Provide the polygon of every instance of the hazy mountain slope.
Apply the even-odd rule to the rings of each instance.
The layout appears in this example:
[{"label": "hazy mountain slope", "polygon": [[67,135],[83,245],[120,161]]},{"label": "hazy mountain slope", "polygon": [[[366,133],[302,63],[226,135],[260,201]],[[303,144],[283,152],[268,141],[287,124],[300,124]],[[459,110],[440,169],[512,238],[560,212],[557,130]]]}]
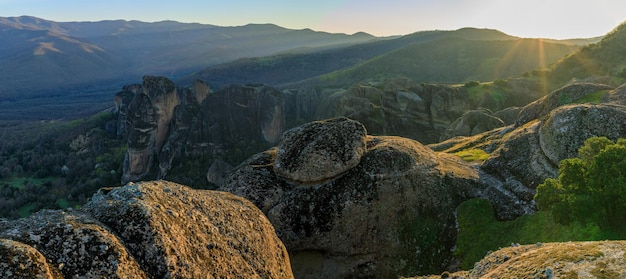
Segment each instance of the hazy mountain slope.
[{"label": "hazy mountain slope", "polygon": [[[179,23],[171,21],[148,23],[135,21],[67,22],[55,22],[33,17],[0,17],[0,103],[1,117],[47,119],[53,114],[63,117],[64,110],[57,109],[53,112],[41,105],[41,98],[45,98],[44,104],[69,105],[72,112],[76,111],[74,106],[76,97],[81,98],[80,106],[90,108],[92,113],[108,105],[111,94],[115,89],[144,75],[164,75],[169,76],[186,75],[209,65],[226,62],[243,57],[271,55],[296,49],[341,46],[374,40],[373,36],[363,33],[352,35],[317,32],[310,30],[292,30],[273,25],[249,25],[237,27],[221,27],[210,25]],[[77,117],[68,111],[66,115]],[[91,94],[83,99],[85,93]]]},{"label": "hazy mountain slope", "polygon": [[376,57],[413,44],[420,44],[453,37],[464,38],[470,40],[513,40],[517,38],[496,30],[486,29],[465,28],[453,31],[423,31],[397,38],[353,45],[347,47],[301,54],[288,54],[265,57],[247,58],[224,64],[209,67],[189,77],[179,80],[184,84],[189,84],[195,79],[204,79],[214,86],[219,87],[233,83],[263,83],[271,85],[278,85],[295,82],[349,67]]},{"label": "hazy mountain slope", "polygon": [[537,69],[553,63],[579,47],[545,42],[540,39],[526,39],[491,41],[477,40],[469,40],[458,38],[449,38],[423,44],[412,45],[373,59],[348,69],[338,71],[321,76],[311,82],[316,85],[333,86],[341,86],[367,80],[381,80],[392,77],[404,76],[418,82],[445,83],[462,83],[474,80],[486,81],[521,75],[525,71]]},{"label": "hazy mountain slope", "polygon": [[546,73],[548,81],[553,87],[557,87],[574,78],[579,79],[583,79],[596,76],[608,76],[614,79],[615,84],[621,84],[626,78],[626,51],[624,51],[626,44],[626,22],[622,24],[606,35],[600,42],[584,47],[578,51],[566,57],[557,63]]}]

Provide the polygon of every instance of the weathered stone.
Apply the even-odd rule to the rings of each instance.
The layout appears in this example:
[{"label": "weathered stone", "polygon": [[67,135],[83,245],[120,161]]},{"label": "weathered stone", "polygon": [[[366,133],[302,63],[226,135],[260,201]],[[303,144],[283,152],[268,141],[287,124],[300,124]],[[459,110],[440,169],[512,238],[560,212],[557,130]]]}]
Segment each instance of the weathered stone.
[{"label": "weathered stone", "polygon": [[149,278],[129,253],[123,243],[112,233],[94,219],[79,212],[72,212],[68,213],[59,211],[45,210],[37,213],[28,218],[0,224],[0,237],[14,240],[36,248],[46,259],[56,269],[66,278],[78,277],[91,278]]},{"label": "weathered stone", "polygon": [[563,159],[570,158],[577,156],[577,152],[587,138],[595,136],[603,136],[613,140],[617,140],[617,138],[626,136],[626,110],[623,106],[605,105],[580,104],[576,105],[561,107],[554,110],[545,121],[539,131],[539,136],[542,150],[555,166]]},{"label": "weathered stone", "polygon": [[252,203],[228,193],[196,190],[177,184],[163,181],[132,184],[111,190],[108,194],[96,194],[84,208],[119,236],[131,253],[142,263],[142,267],[154,278],[196,278],[209,276],[214,278],[227,277],[260,278],[292,278],[287,252],[270,224]]},{"label": "weathered stone", "polygon": [[227,180],[230,173],[233,169],[233,166],[223,161],[218,159],[213,162],[209,168],[207,172],[206,177],[207,181],[216,185],[220,185],[224,184]]},{"label": "weathered stone", "polygon": [[154,172],[153,165],[155,158],[160,151],[167,137],[175,107],[180,103],[174,83],[166,78],[146,76],[143,80],[142,89],[142,93],[137,93],[129,106],[126,121],[126,127],[128,134],[128,149],[124,163],[124,172],[122,178],[122,183],[144,179],[152,172]]},{"label": "weathered stone", "polygon": [[598,91],[614,89],[610,86],[601,84],[583,83],[577,83],[573,84],[567,85],[554,91],[547,95],[523,107],[519,114],[518,118],[516,122],[516,126],[520,126],[530,121],[537,119],[541,119],[549,114],[553,110],[560,106],[570,104],[575,102],[587,95]]},{"label": "weathered stone", "polygon": [[475,135],[504,126],[504,122],[500,119],[492,115],[491,111],[485,110],[472,110],[466,112],[456,120],[450,124],[450,127],[443,132],[440,139],[441,141],[458,136],[470,136]]},{"label": "weathered stone", "polygon": [[[296,278],[314,278],[395,277],[433,270],[443,270],[450,262],[456,231],[454,209],[465,199],[478,196],[481,191],[476,170],[455,156],[435,153],[418,142],[404,138],[367,136],[366,147],[358,165],[328,179],[303,183],[277,175],[280,147],[254,156],[236,168],[229,180],[220,190],[228,191],[250,199],[268,216],[290,253]],[[353,152],[349,145],[333,145],[334,152]],[[302,132],[299,139],[294,133],[288,140],[296,143],[308,137]],[[313,153],[318,152],[315,148],[324,149],[329,146],[302,145]],[[340,129],[344,133],[354,133],[361,138],[360,129]],[[318,122],[312,125],[337,125],[332,122]]]},{"label": "weathered stone", "polygon": [[365,151],[365,140],[366,132],[365,128],[361,123],[345,118],[339,118],[323,121],[312,122],[285,132],[278,146],[274,170],[278,175],[290,180],[304,182],[314,182],[334,177],[358,165],[362,155]]},{"label": "weathered stone", "polygon": [[287,253],[268,220],[252,203],[228,193],[196,190],[178,184],[162,181],[127,184],[123,187],[103,189],[97,194],[82,209],[65,212],[48,210],[37,213],[28,218],[11,221],[0,221],[0,271],[4,275],[11,273],[7,278],[17,278],[22,273],[28,278],[72,278],[293,278]]},{"label": "weathered stone", "polygon": [[56,267],[49,265],[44,256],[37,250],[33,247],[16,241],[5,239],[0,239],[0,278],[47,279],[62,279],[63,277],[57,269]]}]

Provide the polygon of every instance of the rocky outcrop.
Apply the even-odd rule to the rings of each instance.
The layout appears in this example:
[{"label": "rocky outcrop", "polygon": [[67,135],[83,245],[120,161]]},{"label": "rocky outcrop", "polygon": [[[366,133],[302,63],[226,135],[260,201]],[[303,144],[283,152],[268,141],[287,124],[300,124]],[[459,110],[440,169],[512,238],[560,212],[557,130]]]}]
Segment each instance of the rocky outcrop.
[{"label": "rocky outcrop", "polygon": [[545,96],[523,107],[519,114],[516,122],[516,126],[520,126],[535,119],[539,119],[549,114],[553,110],[560,106],[571,104],[592,93],[605,90],[608,91],[614,88],[603,84],[581,83],[576,83],[568,85],[556,90]]},{"label": "rocky outcrop", "polygon": [[126,127],[128,135],[128,149],[124,163],[124,172],[122,178],[122,182],[134,181],[145,179],[153,170],[153,166],[157,155],[167,138],[171,120],[174,115],[174,109],[180,103],[174,83],[165,78],[145,76],[143,80],[142,88],[142,92],[135,95],[132,102],[129,105],[126,117]]},{"label": "rocky outcrop", "polygon": [[380,85],[364,84],[357,84],[344,91],[337,92],[330,96],[321,110],[318,116],[327,118],[345,116],[363,123],[370,133],[377,135],[399,135],[417,140],[424,143],[433,143],[438,141],[441,133],[447,129],[449,125],[471,107],[468,95],[464,88],[429,84],[417,84],[407,78],[389,79]]},{"label": "rocky outcrop", "polygon": [[479,148],[490,154],[488,159],[480,164],[480,178],[486,188],[483,193],[492,203],[499,219],[508,220],[535,211],[535,207],[533,199],[536,187],[547,178],[556,177],[560,160],[577,156],[577,151],[587,138],[594,136],[604,136],[613,140],[626,136],[626,108],[620,102],[621,88],[609,91],[607,85],[583,84],[573,84],[555,91],[543,98],[524,107],[521,111],[516,124],[475,136],[455,139],[429,146],[435,150],[454,153],[463,150]]},{"label": "rocky outcrop", "polygon": [[[226,184],[219,188],[249,199],[266,214],[290,253],[295,276],[299,278],[349,278],[360,277],[387,278],[442,270],[450,264],[456,234],[455,209],[461,202],[471,197],[479,196],[481,191],[477,170],[453,155],[436,154],[416,141],[398,137],[364,136],[365,131],[362,125],[350,119],[336,119],[304,125],[287,133],[277,148],[255,155],[235,169]],[[294,177],[294,171],[308,174]],[[289,171],[285,171],[285,162],[289,163]],[[338,171],[330,172],[336,163]]]},{"label": "rocky outcrop", "polygon": [[504,126],[504,122],[499,118],[493,115],[489,110],[484,109],[482,110],[471,110],[466,112],[460,117],[450,124],[449,128],[444,131],[440,139],[441,141],[458,136],[471,136],[495,129]]},{"label": "rocky outcrop", "polygon": [[207,172],[206,177],[207,181],[215,185],[222,185],[227,182],[228,177],[233,169],[233,166],[223,161],[218,159],[213,162],[209,168]]},{"label": "rocky outcrop", "polygon": [[26,219],[0,222],[0,271],[3,278],[59,278],[233,278],[293,278],[287,253],[268,221],[254,205],[243,199],[227,193],[197,190],[173,183],[161,181],[125,185],[119,188],[104,189],[94,196],[81,210],[67,211],[42,211]]},{"label": "rocky outcrop", "polygon": [[529,245],[516,245],[498,250],[485,256],[481,261],[477,262],[472,270],[453,273],[446,272],[440,275],[412,277],[408,279],[464,278],[468,279],[489,278],[624,278],[626,274],[626,263],[623,258],[626,247],[626,241],[600,241],[597,242],[538,243]]},{"label": "rocky outcrop", "polygon": [[362,124],[346,118],[341,118],[322,121],[312,122],[285,132],[279,146],[273,170],[279,175],[292,181],[307,182],[315,182],[334,177],[358,165],[365,150],[366,140],[366,130]]},{"label": "rocky outcrop", "polygon": [[[206,155],[213,156],[231,153],[238,149],[252,149],[257,152],[278,141],[285,128],[284,102],[282,93],[274,88],[259,85],[249,86],[231,86],[212,93],[207,82],[197,81],[189,88],[177,90],[173,82],[163,77],[154,77],[146,76],[142,85],[128,86],[115,96],[116,105],[119,115],[118,132],[128,138],[128,150],[124,165],[122,183],[157,178],[166,178],[173,165],[179,163],[185,157]],[[132,102],[127,102],[132,95]]]}]

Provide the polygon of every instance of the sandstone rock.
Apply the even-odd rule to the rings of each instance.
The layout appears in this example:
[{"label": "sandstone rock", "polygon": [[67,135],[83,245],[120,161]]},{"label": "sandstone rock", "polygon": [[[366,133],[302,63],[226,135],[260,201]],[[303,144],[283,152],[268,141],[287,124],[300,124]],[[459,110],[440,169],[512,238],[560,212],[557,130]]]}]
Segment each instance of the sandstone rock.
[{"label": "sandstone rock", "polygon": [[365,150],[365,140],[366,132],[365,128],[361,123],[345,118],[340,118],[331,120],[312,122],[285,132],[278,146],[274,170],[278,175],[290,180],[304,182],[314,182],[334,177],[356,166],[359,162]]},{"label": "sandstone rock", "polygon": [[[228,191],[244,197],[252,201],[268,216],[290,253],[295,275],[299,278],[353,278],[357,277],[388,278],[442,269],[449,265],[456,232],[454,210],[463,200],[480,195],[477,170],[454,156],[436,153],[417,142],[406,138],[366,136],[365,150],[358,164],[331,178],[303,183],[277,175],[280,147],[256,155],[237,167],[221,190]],[[310,144],[318,140],[302,134],[286,136],[284,140],[309,149],[313,154],[327,147]],[[356,133],[343,136],[361,138],[363,129],[340,129],[345,133]],[[334,152],[354,152],[352,147],[343,144],[334,146]],[[311,124],[332,126],[338,124],[332,121]],[[338,123],[350,123],[354,121],[342,120]]]},{"label": "sandstone rock", "polygon": [[424,143],[430,143],[437,142],[441,134],[451,123],[465,112],[471,108],[467,92],[462,88],[440,85],[423,84],[419,85],[408,79],[399,78],[388,80],[378,86],[367,84],[357,84],[344,91],[339,91],[328,97],[317,116],[322,117],[347,117],[363,123],[369,132],[376,135],[399,135],[417,140]]},{"label": "sandstone rock", "polygon": [[[82,209],[66,212],[49,210],[40,212],[26,219],[0,222],[0,270],[6,274],[23,274],[28,271],[29,278],[35,278],[39,274],[46,278],[275,278],[293,278],[287,253],[268,220],[252,203],[228,193],[197,190],[173,183],[162,181],[127,184],[123,187],[104,189],[93,197]],[[7,259],[7,250],[11,256]]]},{"label": "sandstone rock", "polygon": [[441,141],[458,136],[470,136],[478,134],[501,127],[505,126],[503,121],[495,116],[488,110],[471,110],[466,112],[456,120],[450,124],[450,127],[444,131],[440,139]]}]

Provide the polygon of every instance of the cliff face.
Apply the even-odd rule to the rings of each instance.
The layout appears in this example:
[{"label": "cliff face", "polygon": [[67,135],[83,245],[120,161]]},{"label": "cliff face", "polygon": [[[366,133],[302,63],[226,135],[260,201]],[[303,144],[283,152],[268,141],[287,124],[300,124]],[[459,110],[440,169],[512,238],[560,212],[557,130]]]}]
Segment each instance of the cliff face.
[{"label": "cliff face", "polygon": [[157,182],[131,183],[119,188],[103,189],[97,194],[82,209],[73,211],[42,211],[26,219],[0,222],[0,270],[0,276],[7,278],[202,278],[208,277],[217,278],[293,278],[287,252],[275,233],[270,223],[254,205],[243,199],[227,193],[197,190],[169,182]]},{"label": "cliff face", "polygon": [[128,107],[126,117],[126,128],[128,131],[128,149],[124,163],[124,173],[122,179],[123,182],[133,181],[137,181],[145,178],[152,171],[154,162],[164,143],[167,138],[175,107],[180,103],[174,83],[165,78],[150,77],[146,76],[143,81],[142,87],[142,91],[137,93]]},{"label": "cliff face", "polygon": [[286,132],[277,148],[255,155],[235,169],[226,184],[221,189],[249,199],[268,216],[290,253],[296,278],[340,278],[363,277],[385,278],[441,270],[450,264],[456,233],[454,210],[461,202],[480,193],[477,170],[454,156],[436,153],[417,142],[406,138],[367,136],[363,124],[345,118],[309,123]]},{"label": "cliff face", "polygon": [[[273,88],[262,86],[233,86],[211,93],[208,84],[197,80],[191,88],[183,89],[179,92],[171,81],[162,77],[145,77],[142,86],[128,86],[115,96],[119,113],[118,133],[127,135],[128,149],[124,165],[123,183],[141,180],[166,177],[174,160],[190,155],[214,155],[223,153],[244,145],[269,145],[275,143],[285,129],[284,103],[280,92]],[[127,103],[131,95],[132,101]]]}]

